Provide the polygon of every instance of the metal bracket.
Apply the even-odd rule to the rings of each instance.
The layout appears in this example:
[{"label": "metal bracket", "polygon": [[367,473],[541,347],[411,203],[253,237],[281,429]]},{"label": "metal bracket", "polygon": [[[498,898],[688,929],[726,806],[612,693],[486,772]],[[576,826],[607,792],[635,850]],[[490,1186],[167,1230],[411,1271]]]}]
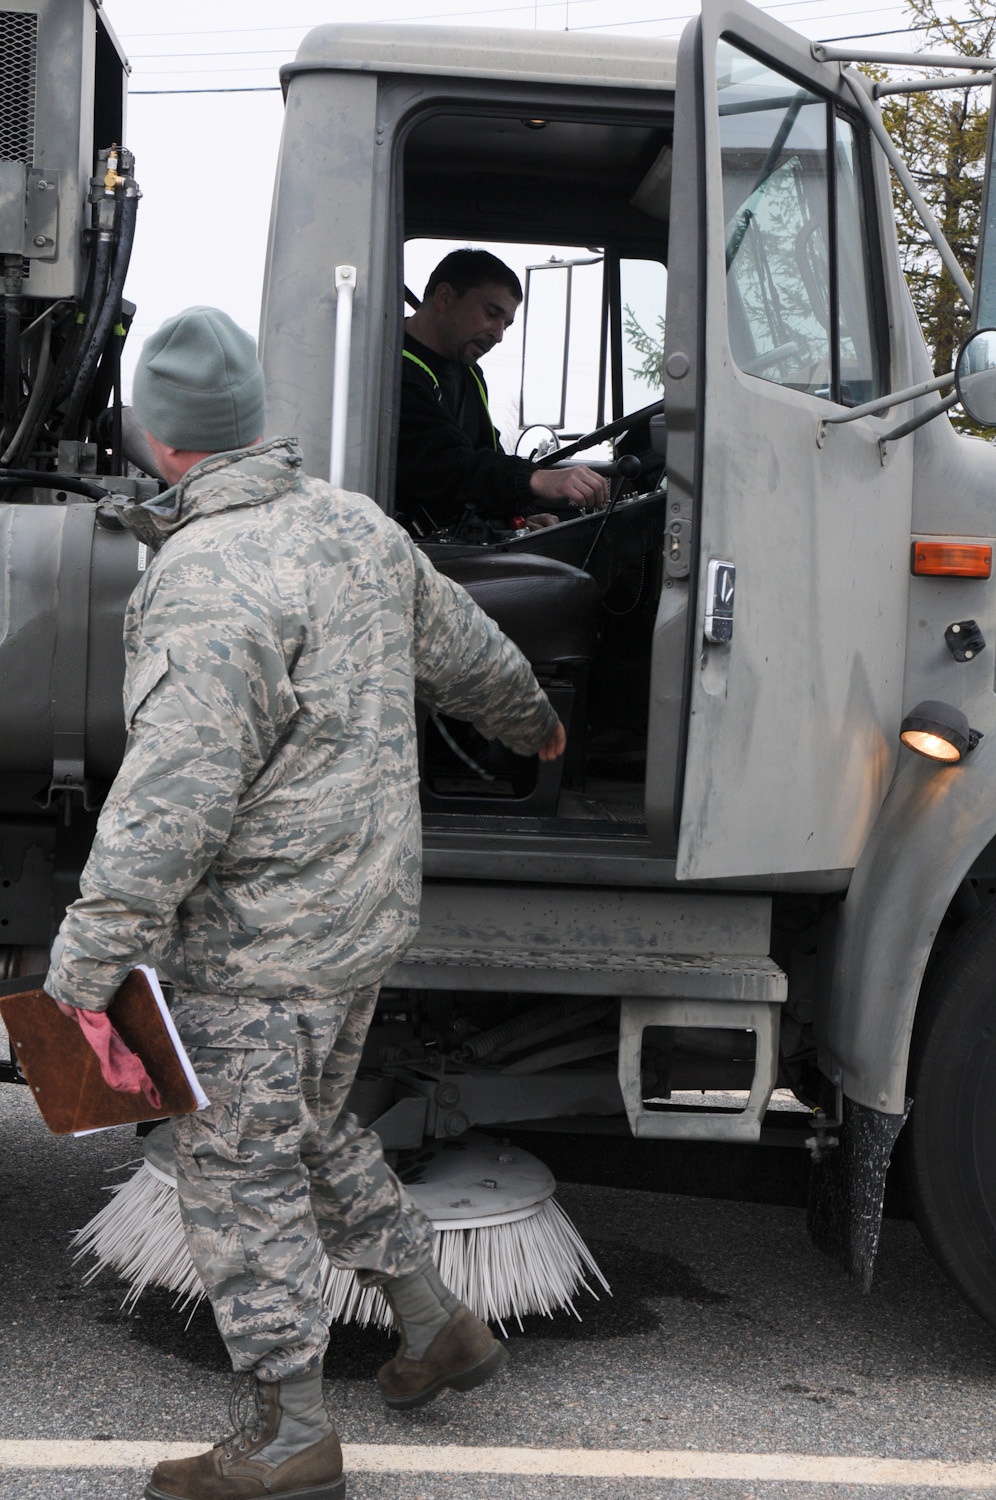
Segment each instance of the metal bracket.
[{"label": "metal bracket", "polygon": [[[619,1050],[619,1081],[631,1130],[637,1138],[703,1139],[747,1142],[759,1140],[761,1124],[777,1079],[780,1002],[716,1000],[705,1001],[624,999],[621,1004]],[[742,1112],[695,1110],[650,1111],[644,1108],[641,1059],[644,1029],[659,1026],[682,1028],[726,1028],[750,1030],[755,1034],[755,1072],[747,1104]]]},{"label": "metal bracket", "polygon": [[680,514],[672,514],[667,524],[664,542],[664,558],[666,575],[671,578],[683,578],[688,576],[690,569],[691,547],[691,517]]},{"label": "metal bracket", "polygon": [[91,561],[96,509],[91,503],[71,504],[63,511],[59,569],[56,642],[51,676],[53,776],[42,801],[48,807],[56,796],[81,795],[86,809],[92,808],[91,789],[85,775],[86,703]]},{"label": "metal bracket", "polygon": [[835,1095],[834,1118],[828,1119],[822,1110],[816,1109],[813,1113],[813,1134],[804,1141],[814,1163],[820,1162],[828,1151],[838,1148],[840,1143],[839,1136],[829,1133],[841,1129],[843,1122],[844,1100],[841,1074],[838,1070],[834,1080]]},{"label": "metal bracket", "polygon": [[54,261],[58,255],[59,199],[60,176],[58,172],[33,169],[28,171],[25,201],[25,239],[24,254],[26,258]]}]

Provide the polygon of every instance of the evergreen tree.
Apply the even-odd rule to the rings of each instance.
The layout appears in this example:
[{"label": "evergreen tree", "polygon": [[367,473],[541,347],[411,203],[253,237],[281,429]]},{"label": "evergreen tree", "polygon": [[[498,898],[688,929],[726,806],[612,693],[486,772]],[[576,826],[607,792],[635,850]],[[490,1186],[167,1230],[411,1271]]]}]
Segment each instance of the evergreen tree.
[{"label": "evergreen tree", "polygon": [[[882,118],[968,280],[973,281],[977,238],[980,225],[989,92],[987,88],[963,88],[884,97]],[[901,184],[894,180],[894,199],[901,263],[937,375],[949,371],[968,328],[969,312]],[[916,50],[992,57],[996,48],[996,11],[989,0],[958,0],[959,19],[941,14],[941,0],[905,0],[915,28],[910,40]],[[929,69],[926,76],[942,76],[945,70]]]},{"label": "evergreen tree", "polygon": [[[883,121],[966,276],[972,282],[981,215],[988,112],[992,93],[988,87],[969,87],[883,96]],[[951,371],[959,347],[968,332],[969,312],[902,184],[894,178],[894,203],[901,263],[937,375]],[[957,0],[958,18],[940,13],[943,0],[905,0],[911,20],[910,52],[942,52],[983,58],[996,56],[996,9],[990,0]],[[644,328],[627,305],[624,328],[628,342],[641,360],[631,371],[654,386],[663,383],[663,318],[654,332]],[[945,69],[916,69],[916,77],[951,76]],[[981,431],[958,411],[952,416],[958,425],[972,431]],[[876,77],[900,78],[896,70],[865,68]]]}]

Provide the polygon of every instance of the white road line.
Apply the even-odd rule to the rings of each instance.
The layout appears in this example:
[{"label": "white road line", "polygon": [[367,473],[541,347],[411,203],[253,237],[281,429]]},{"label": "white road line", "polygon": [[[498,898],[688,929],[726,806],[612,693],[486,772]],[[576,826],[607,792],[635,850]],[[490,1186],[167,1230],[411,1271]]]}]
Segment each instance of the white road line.
[{"label": "white road line", "polygon": [[[996,1463],[964,1463],[935,1460],[905,1460],[860,1456],[679,1450],[493,1448],[444,1445],[344,1445],[344,1461],[347,1472],[444,1473],[637,1479],[650,1478],[863,1485],[896,1488],[996,1490]],[[0,1440],[0,1469],[147,1469],[163,1458],[185,1458],[204,1450],[205,1444],[108,1441],[24,1441]]]}]

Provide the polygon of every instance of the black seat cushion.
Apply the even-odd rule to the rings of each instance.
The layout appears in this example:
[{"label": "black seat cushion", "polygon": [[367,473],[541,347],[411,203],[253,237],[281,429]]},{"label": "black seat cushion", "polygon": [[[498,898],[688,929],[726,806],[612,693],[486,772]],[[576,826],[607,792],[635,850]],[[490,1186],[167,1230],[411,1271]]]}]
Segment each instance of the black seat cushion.
[{"label": "black seat cushion", "polygon": [[465,588],[475,601],[519,647],[530,662],[539,664],[591,658],[598,631],[600,591],[594,580],[584,571],[558,560],[525,553],[511,555],[484,549],[479,551],[460,548],[448,555],[445,546],[426,548],[438,570]]}]

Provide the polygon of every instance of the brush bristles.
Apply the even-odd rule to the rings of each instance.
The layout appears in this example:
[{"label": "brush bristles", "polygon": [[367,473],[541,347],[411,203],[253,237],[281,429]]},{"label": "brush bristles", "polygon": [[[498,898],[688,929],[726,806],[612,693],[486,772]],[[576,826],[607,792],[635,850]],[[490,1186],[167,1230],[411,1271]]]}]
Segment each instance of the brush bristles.
[{"label": "brush bristles", "polygon": [[191,1305],[191,1314],[205,1293],[187,1250],[180,1214],[178,1196],[174,1188],[148,1170],[143,1162],[134,1175],[111,1190],[109,1202],[70,1240],[77,1261],[92,1253],[96,1262],[83,1279],[87,1285],[107,1266],[115,1270],[130,1285],[121,1306],[130,1313],[148,1285],[161,1286],[176,1294],[175,1305],[181,1309]]},{"label": "brush bristles", "polygon": [[[435,1231],[434,1258],[445,1285],[480,1317],[505,1331],[505,1320],[514,1319],[521,1329],[523,1316],[538,1314],[548,1317],[561,1308],[580,1318],[572,1298],[582,1289],[599,1298],[588,1277],[608,1293],[609,1286],[570,1219],[552,1198],[548,1198],[528,1217],[470,1228],[449,1228]],[[148,1285],[160,1286],[175,1294],[175,1306],[194,1312],[204,1293],[186,1246],[175,1188],[143,1164],[132,1177],[111,1190],[110,1201],[70,1240],[77,1260],[92,1254],[96,1261],[83,1280],[87,1284],[105,1268],[112,1268],[129,1284],[121,1307],[130,1313]],[[352,1270],[334,1267],[322,1256],[323,1294],[334,1321],[390,1327],[393,1315],[379,1287],[360,1287]]]}]

